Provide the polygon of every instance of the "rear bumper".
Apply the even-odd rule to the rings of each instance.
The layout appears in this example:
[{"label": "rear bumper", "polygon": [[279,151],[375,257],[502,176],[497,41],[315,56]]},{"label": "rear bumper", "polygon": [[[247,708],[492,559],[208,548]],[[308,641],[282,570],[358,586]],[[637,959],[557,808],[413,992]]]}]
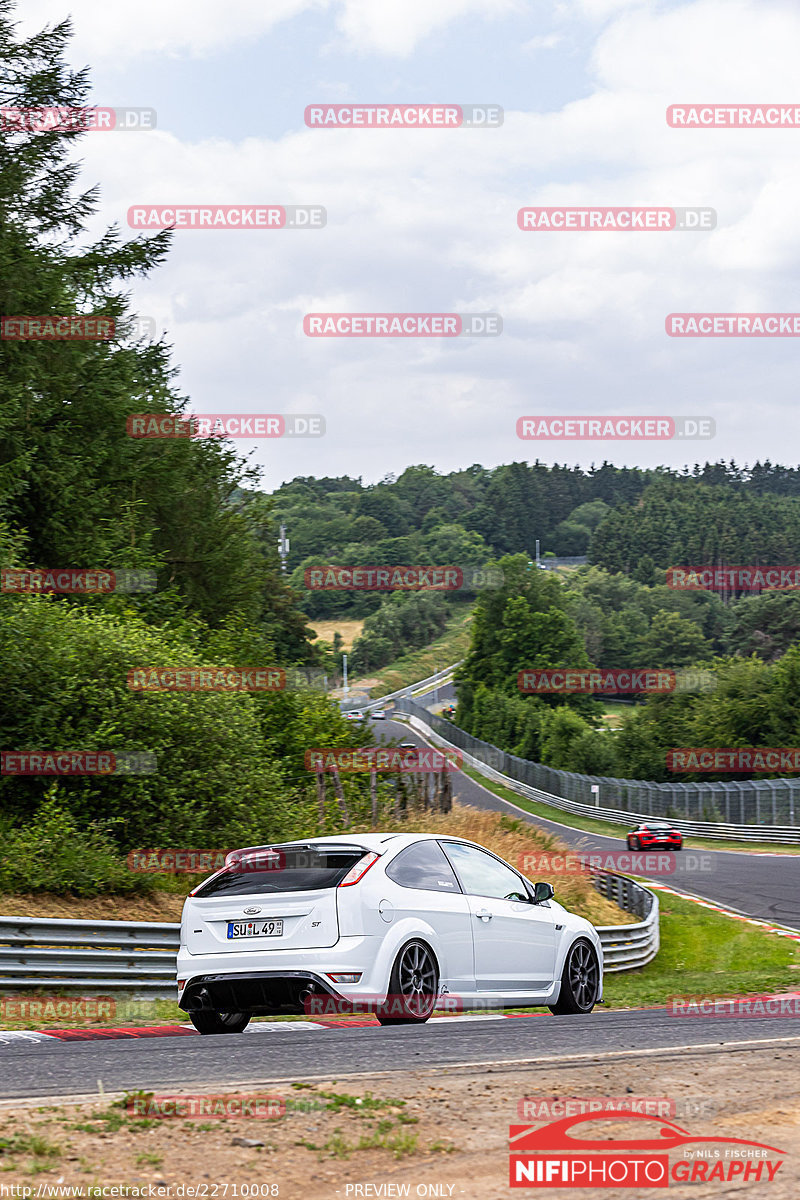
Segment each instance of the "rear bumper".
[{"label": "rear bumper", "polygon": [[[178,996],[179,1006],[188,1012],[192,1003],[222,1011],[245,1011],[260,1015],[275,1013],[302,1013],[306,1011],[301,994],[314,982],[314,994],[342,999],[384,994],[387,985],[389,969],[377,938],[366,936],[343,936],[332,948],[296,949],[190,954],[182,947],[177,956],[177,978],[187,982]],[[344,985],[340,991],[327,977],[328,973],[361,972],[359,984]],[[206,995],[199,996],[204,987]]]},{"label": "rear bumper", "polygon": [[245,1012],[254,1015],[285,1015],[310,1014],[313,1010],[313,997],[336,1002],[336,1009],[347,1003],[322,976],[310,971],[290,970],[227,974],[208,974],[197,976],[187,983],[178,1004],[184,1011],[191,1012],[214,1010],[220,1012]]}]

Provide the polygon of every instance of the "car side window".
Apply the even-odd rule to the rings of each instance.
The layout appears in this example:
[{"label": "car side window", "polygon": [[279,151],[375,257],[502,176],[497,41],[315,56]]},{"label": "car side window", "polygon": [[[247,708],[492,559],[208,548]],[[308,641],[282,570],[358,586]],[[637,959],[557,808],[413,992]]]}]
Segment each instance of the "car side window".
[{"label": "car side window", "polygon": [[473,895],[507,899],[512,898],[529,899],[528,894],[520,876],[509,867],[483,850],[457,843],[445,842],[444,846],[448,856],[455,868],[466,892]]},{"label": "car side window", "polygon": [[438,843],[434,841],[424,841],[415,844],[400,852],[386,868],[385,874],[400,886],[430,891],[456,893],[461,891],[456,875]]}]

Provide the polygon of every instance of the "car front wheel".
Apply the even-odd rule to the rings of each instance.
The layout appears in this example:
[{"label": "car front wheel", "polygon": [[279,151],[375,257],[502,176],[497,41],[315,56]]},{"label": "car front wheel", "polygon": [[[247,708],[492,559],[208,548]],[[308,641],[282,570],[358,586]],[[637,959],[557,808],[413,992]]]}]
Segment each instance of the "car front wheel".
[{"label": "car front wheel", "polygon": [[439,981],[438,968],[433,953],[426,944],[420,941],[412,941],[403,948],[395,961],[390,978],[387,1004],[378,1008],[376,1015],[380,1025],[425,1023],[434,1011],[438,990]]},{"label": "car front wheel", "polygon": [[586,1013],[591,1012],[597,1000],[600,989],[600,976],[599,963],[594,948],[586,940],[579,940],[570,949],[567,955],[562,973],[560,994],[556,1003],[549,1006],[552,1013],[558,1015]]},{"label": "car front wheel", "polygon": [[189,1012],[190,1020],[199,1033],[207,1035],[213,1034],[242,1033],[249,1023],[250,1013],[225,1013],[213,1011]]}]

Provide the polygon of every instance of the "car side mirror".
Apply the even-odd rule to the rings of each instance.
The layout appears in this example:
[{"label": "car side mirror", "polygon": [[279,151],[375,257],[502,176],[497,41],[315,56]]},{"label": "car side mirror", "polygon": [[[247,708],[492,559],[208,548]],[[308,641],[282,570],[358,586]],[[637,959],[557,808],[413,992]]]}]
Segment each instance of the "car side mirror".
[{"label": "car side mirror", "polygon": [[537,882],[534,886],[534,903],[538,904],[549,900],[554,897],[554,890],[551,884],[544,882]]}]

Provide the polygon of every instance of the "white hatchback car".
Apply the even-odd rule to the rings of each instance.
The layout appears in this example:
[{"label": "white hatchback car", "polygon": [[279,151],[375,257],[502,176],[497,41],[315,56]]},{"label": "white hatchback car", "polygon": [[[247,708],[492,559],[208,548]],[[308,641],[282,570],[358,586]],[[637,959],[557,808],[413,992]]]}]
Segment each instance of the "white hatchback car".
[{"label": "white hatchback car", "polygon": [[382,1025],[426,1021],[436,1007],[497,1008],[544,1005],[556,1014],[589,1013],[602,996],[603,954],[596,928],[554,901],[550,883],[532,884],[500,858],[475,843],[447,835],[374,834],[325,837],[231,852],[224,867],[197,887],[184,902],[178,960],[178,1001],[200,1033],[242,1032],[252,1016],[322,1012],[372,1009]]}]

